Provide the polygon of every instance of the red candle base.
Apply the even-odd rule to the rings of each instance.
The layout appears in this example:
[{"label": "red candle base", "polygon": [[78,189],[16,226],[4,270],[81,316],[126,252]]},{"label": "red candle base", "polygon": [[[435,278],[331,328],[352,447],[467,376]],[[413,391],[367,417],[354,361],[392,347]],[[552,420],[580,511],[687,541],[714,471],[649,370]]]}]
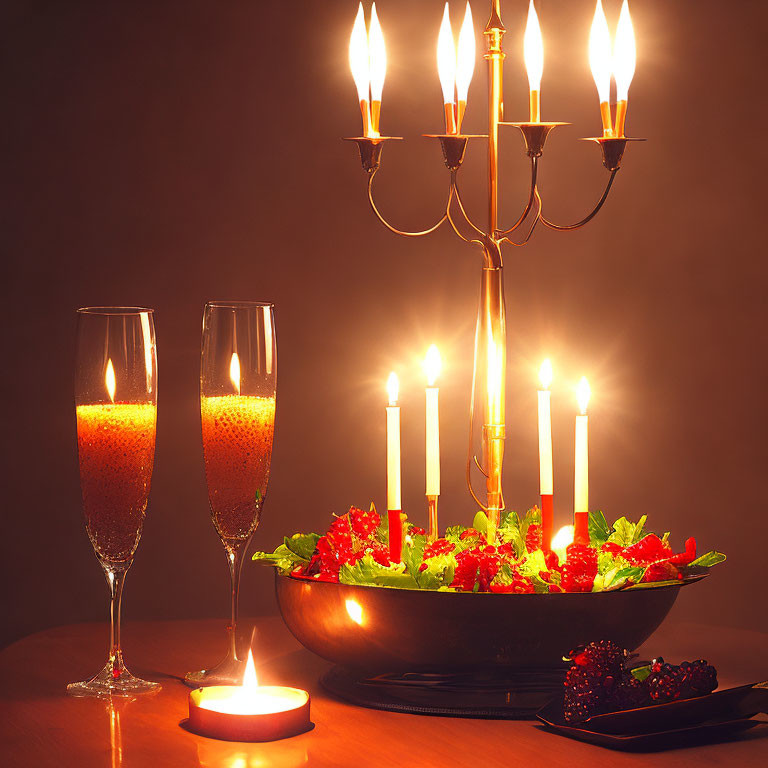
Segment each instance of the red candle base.
[{"label": "red candle base", "polygon": [[401,562],[402,558],[403,529],[400,510],[388,510],[389,544],[389,553],[390,561],[397,563]]},{"label": "red candle base", "polygon": [[541,501],[542,527],[542,548],[546,551],[550,550],[553,534],[553,494],[541,494]]},{"label": "red candle base", "polygon": [[574,543],[582,545],[589,545],[590,541],[588,523],[588,512],[574,512]]}]

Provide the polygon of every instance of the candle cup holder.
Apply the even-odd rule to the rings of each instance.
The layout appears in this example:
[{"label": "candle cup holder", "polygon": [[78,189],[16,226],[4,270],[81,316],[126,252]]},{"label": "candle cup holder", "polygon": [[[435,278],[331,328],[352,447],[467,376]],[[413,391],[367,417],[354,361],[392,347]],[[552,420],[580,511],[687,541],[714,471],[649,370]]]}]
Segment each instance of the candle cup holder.
[{"label": "candle cup holder", "polygon": [[556,127],[561,126],[570,125],[570,123],[564,122],[504,122],[499,125],[507,125],[516,127],[521,131],[526,147],[526,154],[532,158],[537,158],[542,155],[545,143],[550,132]]},{"label": "candle cup holder", "polygon": [[380,160],[384,142],[392,140],[402,140],[402,137],[381,136],[376,138],[362,137],[346,137],[342,139],[345,141],[351,141],[357,143],[359,151],[362,167],[369,175],[380,168]]},{"label": "candle cup holder", "polygon": [[594,142],[600,145],[603,156],[603,163],[606,169],[611,172],[617,171],[620,167],[621,162],[626,146],[628,142],[641,142],[647,140],[644,138],[632,138],[628,137],[616,138],[594,137],[588,137],[581,140]]},{"label": "candle cup holder", "polygon": [[457,171],[462,165],[467,145],[469,139],[478,138],[483,138],[488,139],[487,135],[440,134],[423,134],[423,137],[436,139],[440,140],[444,160],[446,167],[452,171]]},{"label": "candle cup holder", "polygon": [[284,697],[288,695],[292,701],[281,710],[251,713],[227,712],[205,706],[209,702],[226,702],[231,695],[232,686],[213,686],[192,691],[189,696],[189,718],[187,722],[189,729],[200,735],[227,741],[258,742],[274,741],[298,735],[310,730],[310,698],[307,692],[295,688],[267,686],[258,689],[266,694],[275,693]]}]

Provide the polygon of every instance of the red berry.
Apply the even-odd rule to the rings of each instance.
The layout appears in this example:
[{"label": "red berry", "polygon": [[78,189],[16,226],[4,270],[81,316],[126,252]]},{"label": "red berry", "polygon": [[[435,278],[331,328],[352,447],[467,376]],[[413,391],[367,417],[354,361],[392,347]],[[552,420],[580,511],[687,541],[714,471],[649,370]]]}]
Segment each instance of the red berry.
[{"label": "red berry", "polygon": [[528,527],[525,539],[525,544],[527,552],[532,552],[538,549],[542,549],[543,545],[542,526],[537,523],[531,523]]},{"label": "red berry", "polygon": [[677,580],[682,579],[682,575],[676,567],[669,561],[651,563],[647,568],[642,578],[642,582],[649,582],[673,580]]},{"label": "red berry", "polygon": [[367,512],[361,509],[351,507],[349,511],[349,516],[351,528],[355,535],[364,539],[372,536],[381,523],[381,519],[378,513],[372,510]]},{"label": "red berry", "polygon": [[425,559],[439,555],[447,554],[451,552],[455,549],[455,545],[442,537],[427,545],[424,550],[424,559]]},{"label": "red berry", "polygon": [[649,534],[637,542],[624,549],[622,555],[624,557],[634,565],[646,565],[663,560],[669,559],[673,554],[671,547],[654,534]]},{"label": "red berry", "polygon": [[477,583],[478,591],[485,592],[489,591],[490,586],[500,567],[500,558],[495,552],[495,547],[474,547],[458,553],[456,557],[457,564],[454,574],[454,579],[451,586],[466,591],[473,591]]},{"label": "red berry", "polygon": [[696,539],[690,536],[685,543],[685,552],[676,554],[668,561],[676,565],[687,565],[696,559]]},{"label": "red berry", "polygon": [[567,592],[591,592],[595,577],[597,573],[597,551],[588,545],[572,544],[567,548],[567,557],[563,569],[561,586]]}]

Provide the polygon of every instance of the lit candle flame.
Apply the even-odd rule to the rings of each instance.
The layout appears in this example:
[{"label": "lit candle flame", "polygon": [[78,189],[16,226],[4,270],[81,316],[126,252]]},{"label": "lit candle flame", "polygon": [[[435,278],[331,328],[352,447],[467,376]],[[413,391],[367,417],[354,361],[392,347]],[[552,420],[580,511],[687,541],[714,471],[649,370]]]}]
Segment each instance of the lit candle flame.
[{"label": "lit candle flame", "polygon": [[387,389],[389,401],[389,405],[393,406],[397,405],[399,390],[399,379],[395,372],[391,372],[387,381]]},{"label": "lit candle flame", "polygon": [[370,28],[368,40],[371,102],[381,101],[383,87],[386,75],[387,59],[384,38],[376,10],[375,2],[373,4],[371,14]]},{"label": "lit candle flame", "polygon": [[437,53],[438,72],[443,94],[444,104],[454,104],[456,77],[456,53],[449,13],[448,3],[446,3],[438,38]]},{"label": "lit candle flame", "polygon": [[230,379],[238,395],[241,393],[241,371],[239,357],[237,352],[233,352],[231,358],[229,373]]},{"label": "lit candle flame", "polygon": [[255,692],[259,685],[253,657],[252,650],[249,648],[245,671],[241,688],[244,695],[245,694]]},{"label": "lit candle flame", "polygon": [[591,391],[587,378],[582,376],[577,388],[577,401],[579,406],[580,412],[582,415],[586,414],[587,408],[590,399]]},{"label": "lit candle flame", "polygon": [[429,386],[431,387],[435,385],[436,380],[440,374],[441,366],[441,360],[438,348],[433,343],[428,349],[424,363],[424,369],[427,376]]},{"label": "lit candle flame", "polygon": [[628,100],[628,91],[634,75],[636,64],[636,48],[634,32],[627,0],[624,0],[620,13],[614,45],[613,65],[617,89],[617,101]]},{"label": "lit candle flame", "polygon": [[476,48],[473,21],[469,2],[467,2],[465,14],[458,40],[458,48],[456,64],[456,85],[457,97],[460,104],[467,101],[468,91],[474,73],[476,54]]},{"label": "lit candle flame", "polygon": [[370,80],[368,39],[363,8],[361,1],[351,34],[349,46],[349,63],[360,101],[367,101],[369,97],[369,84]]},{"label": "lit candle flame", "polygon": [[542,387],[546,390],[550,388],[553,378],[553,370],[551,362],[548,357],[542,362],[539,373],[539,376]]},{"label": "lit candle flame", "polygon": [[116,388],[116,379],[113,364],[110,357],[107,363],[105,374],[105,386],[111,401],[113,404]]},{"label": "lit candle flame", "polygon": [[611,43],[609,31],[601,0],[597,0],[596,8],[591,28],[589,42],[589,60],[592,73],[597,89],[601,103],[608,103],[610,96],[610,86],[612,62]]},{"label": "lit candle flame", "polygon": [[529,91],[540,91],[543,68],[543,44],[540,26],[537,13],[532,0],[530,0],[528,16],[524,39],[524,57],[529,83]]}]

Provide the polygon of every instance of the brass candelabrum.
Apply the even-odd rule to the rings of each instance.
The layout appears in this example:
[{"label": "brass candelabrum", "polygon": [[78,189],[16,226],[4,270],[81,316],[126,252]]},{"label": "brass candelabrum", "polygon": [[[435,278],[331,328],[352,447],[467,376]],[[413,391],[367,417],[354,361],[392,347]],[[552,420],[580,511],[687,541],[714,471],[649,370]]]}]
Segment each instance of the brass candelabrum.
[{"label": "brass candelabrum", "polygon": [[[559,232],[579,229],[593,219],[605,203],[619,169],[627,143],[645,139],[600,137],[584,139],[597,143],[602,151],[603,164],[609,173],[607,184],[596,205],[584,218],[572,224],[559,225],[543,216],[541,199],[537,186],[538,165],[549,133],[566,122],[504,122],[503,117],[503,59],[502,40],[505,30],[500,17],[500,0],[491,0],[491,14],[485,30],[489,90],[487,135],[442,134],[424,136],[440,142],[445,164],[450,173],[449,193],[444,213],[434,225],[422,231],[403,231],[390,224],[380,212],[374,200],[373,183],[380,168],[383,145],[389,141],[400,141],[402,137],[386,136],[345,138],[357,144],[363,169],[368,173],[368,199],[374,214],[387,229],[401,236],[418,237],[429,235],[447,222],[458,237],[466,243],[479,246],[483,254],[481,288],[475,340],[474,365],[470,413],[470,430],[466,474],[468,490],[475,501],[488,515],[488,543],[495,542],[500,513],[504,508],[502,488],[502,469],[505,434],[506,331],[502,248],[505,244],[517,247],[526,245],[539,224]],[[498,218],[498,134],[500,126],[513,126],[521,132],[531,167],[530,190],[525,208],[512,226],[501,229]],[[484,229],[470,219],[462,200],[457,180],[469,139],[488,139],[488,210],[487,225]],[[482,434],[483,456],[482,463],[475,455],[473,438],[475,393],[478,385],[484,393],[483,430]],[[472,484],[472,468],[474,464],[486,479],[486,502],[481,501]],[[435,510],[430,499],[430,539],[438,536]],[[523,236],[515,240],[509,237],[527,223]],[[484,352],[487,363],[483,368],[478,365],[479,358]]]}]

